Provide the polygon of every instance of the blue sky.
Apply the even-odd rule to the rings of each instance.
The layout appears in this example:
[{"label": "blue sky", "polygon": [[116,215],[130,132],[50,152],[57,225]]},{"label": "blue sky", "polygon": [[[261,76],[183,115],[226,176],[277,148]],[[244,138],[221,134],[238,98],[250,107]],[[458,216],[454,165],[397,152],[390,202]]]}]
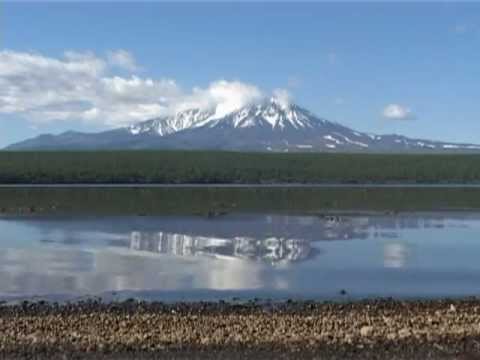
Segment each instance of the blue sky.
[{"label": "blue sky", "polygon": [[[340,122],[358,130],[379,133],[398,133],[410,136],[453,141],[480,143],[479,91],[480,67],[480,3],[359,3],[275,3],[271,1],[260,3],[203,3],[197,1],[189,3],[66,2],[44,3],[1,3],[0,110],[0,146],[45,132],[60,132],[69,129],[93,131],[123,124],[160,111],[172,101],[177,103],[210,95],[220,80],[239,85],[228,94],[244,94],[251,86],[267,95],[279,88],[288,90],[295,102],[328,119]],[[87,86],[95,90],[81,90],[81,95],[70,93],[72,68],[86,65],[89,69]],[[113,94],[97,87],[108,82],[118,91],[117,82],[127,86],[128,94]],[[21,69],[12,67],[27,56],[31,56]],[[156,90],[149,92],[146,84],[150,78]],[[123,119],[119,109],[125,109],[132,117]],[[52,110],[61,109],[61,119],[55,119]],[[32,76],[39,90],[32,89]],[[155,96],[162,99],[156,107]],[[92,71],[92,64],[101,64]],[[93,105],[98,112],[89,111]]]}]

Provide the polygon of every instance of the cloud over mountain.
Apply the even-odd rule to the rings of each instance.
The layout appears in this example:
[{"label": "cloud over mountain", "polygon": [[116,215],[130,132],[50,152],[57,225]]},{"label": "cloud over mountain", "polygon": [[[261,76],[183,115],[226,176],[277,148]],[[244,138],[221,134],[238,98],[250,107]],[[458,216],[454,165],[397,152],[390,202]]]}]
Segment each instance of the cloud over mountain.
[{"label": "cloud over mountain", "polygon": [[[120,126],[137,121],[170,114],[188,108],[213,109],[221,116],[263,98],[263,94],[256,86],[236,81],[221,80],[213,82],[205,88],[198,87],[186,91],[181,88],[174,79],[165,78],[155,79],[138,75],[140,68],[132,54],[124,50],[109,51],[104,58],[91,52],[66,52],[59,58],[50,57],[37,53],[5,50],[0,52],[0,113],[20,115],[36,123],[66,120],[77,120],[112,126]],[[128,76],[121,76],[114,72],[119,69],[130,72]]]}]

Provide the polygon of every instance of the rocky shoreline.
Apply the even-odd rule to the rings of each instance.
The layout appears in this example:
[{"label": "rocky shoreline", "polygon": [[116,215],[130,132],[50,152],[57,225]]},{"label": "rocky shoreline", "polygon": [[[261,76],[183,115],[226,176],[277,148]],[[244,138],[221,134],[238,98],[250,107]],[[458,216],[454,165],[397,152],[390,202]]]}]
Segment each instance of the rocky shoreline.
[{"label": "rocky shoreline", "polygon": [[133,300],[120,303],[104,303],[97,301],[80,302],[72,304],[36,303],[25,302],[18,305],[0,306],[0,358],[63,359],[68,358],[143,359],[230,359],[234,358],[275,359],[287,358],[324,359],[480,359],[480,299],[408,301],[382,300],[345,303],[294,302],[276,303],[255,302],[241,303],[177,303],[173,304],[138,302]]}]

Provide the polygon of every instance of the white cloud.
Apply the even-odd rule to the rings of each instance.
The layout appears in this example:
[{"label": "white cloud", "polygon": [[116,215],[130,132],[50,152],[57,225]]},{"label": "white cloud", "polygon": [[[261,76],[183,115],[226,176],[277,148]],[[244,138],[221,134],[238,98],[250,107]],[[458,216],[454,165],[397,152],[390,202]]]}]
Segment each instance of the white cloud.
[{"label": "white cloud", "polygon": [[134,57],[131,53],[122,49],[111,51],[107,53],[108,60],[110,64],[129,71],[134,72],[140,70],[140,67],[138,66]]},{"label": "white cloud", "polygon": [[280,106],[285,109],[288,108],[291,103],[292,98],[290,93],[285,89],[275,89],[273,92],[273,97]]},{"label": "white cloud", "polygon": [[194,88],[192,94],[186,96],[174,106],[175,111],[179,111],[191,108],[210,108],[216,110],[215,117],[221,117],[244,106],[258,101],[263,98],[262,92],[255,86],[237,81],[231,81],[221,80],[212,83],[206,89],[198,88]]},{"label": "white cloud", "polygon": [[154,79],[133,74],[128,77],[117,76],[112,72],[119,66],[133,70],[137,66],[132,56],[122,50],[110,53],[106,58],[101,58],[90,52],[67,52],[60,58],[47,57],[36,53],[17,52],[4,50],[0,52],[0,113],[18,114],[36,123],[66,120],[77,120],[112,126],[120,126],[194,107],[215,109],[219,116],[264,98],[262,92],[255,86],[237,81],[229,81],[223,80],[214,82],[205,88],[195,88],[190,91],[183,91],[174,79]]},{"label": "white cloud", "polygon": [[410,120],[415,118],[414,114],[412,113],[411,109],[408,108],[401,105],[395,104],[389,104],[384,108],[383,113],[382,113],[385,118],[393,120]]}]

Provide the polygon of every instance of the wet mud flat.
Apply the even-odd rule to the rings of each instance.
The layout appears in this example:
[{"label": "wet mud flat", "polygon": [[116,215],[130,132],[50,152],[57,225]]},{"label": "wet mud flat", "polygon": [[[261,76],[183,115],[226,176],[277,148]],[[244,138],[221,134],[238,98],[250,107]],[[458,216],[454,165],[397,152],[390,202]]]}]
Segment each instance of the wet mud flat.
[{"label": "wet mud flat", "polygon": [[400,301],[388,300],[365,301],[349,303],[289,302],[279,303],[260,302],[234,303],[227,302],[205,303],[176,303],[172,304],[139,302],[133,300],[120,303],[106,303],[91,301],[72,304],[24,303],[0,307],[0,358],[65,359],[75,358],[96,359],[129,359],[133,358],[156,359],[205,359],[246,358],[265,359],[294,358],[319,359],[480,359],[480,299]]}]

